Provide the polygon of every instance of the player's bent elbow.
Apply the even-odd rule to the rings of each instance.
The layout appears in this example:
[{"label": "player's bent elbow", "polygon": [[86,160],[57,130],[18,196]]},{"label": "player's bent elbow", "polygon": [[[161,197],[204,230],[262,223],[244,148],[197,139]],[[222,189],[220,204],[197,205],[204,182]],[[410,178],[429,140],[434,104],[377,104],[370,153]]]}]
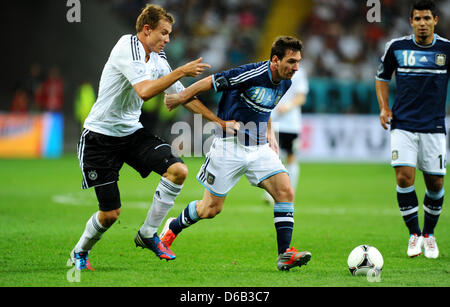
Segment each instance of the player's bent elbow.
[{"label": "player's bent elbow", "polygon": [[139,97],[144,101],[146,101],[152,98],[153,96],[154,95],[148,94],[147,94],[143,91],[136,91]]},{"label": "player's bent elbow", "polygon": [[147,80],[144,80],[146,81],[143,81],[134,85],[133,87],[137,94],[142,100],[146,101],[150,99],[154,96],[158,94],[152,90],[151,90],[149,82],[151,81]]}]

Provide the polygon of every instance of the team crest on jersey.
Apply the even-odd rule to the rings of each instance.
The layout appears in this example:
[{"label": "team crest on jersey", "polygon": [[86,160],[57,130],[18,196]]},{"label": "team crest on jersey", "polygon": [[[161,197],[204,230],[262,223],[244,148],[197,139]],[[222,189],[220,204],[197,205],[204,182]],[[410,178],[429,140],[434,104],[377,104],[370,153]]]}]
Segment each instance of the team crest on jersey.
[{"label": "team crest on jersey", "polygon": [[88,173],[88,178],[91,180],[96,180],[98,177],[98,175],[96,171],[94,170],[90,171]]},{"label": "team crest on jersey", "polygon": [[444,66],[446,62],[446,55],[444,54],[437,54],[435,58],[435,63],[440,66]]},{"label": "team crest on jersey", "polygon": [[215,176],[212,174],[208,172],[207,173],[207,180],[208,184],[213,185],[215,181]]},{"label": "team crest on jersey", "polygon": [[393,150],[392,153],[392,160],[397,160],[398,158],[398,151],[397,150]]}]

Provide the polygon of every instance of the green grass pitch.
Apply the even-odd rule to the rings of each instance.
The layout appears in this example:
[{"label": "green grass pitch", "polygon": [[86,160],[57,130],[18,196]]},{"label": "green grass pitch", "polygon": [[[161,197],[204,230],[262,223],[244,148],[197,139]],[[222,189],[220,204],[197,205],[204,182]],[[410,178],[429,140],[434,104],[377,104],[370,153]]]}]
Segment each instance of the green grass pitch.
[{"label": "green grass pitch", "polygon": [[[396,203],[394,172],[388,164],[301,164],[301,176],[295,202],[295,224],[292,245],[302,250],[309,250],[313,257],[307,266],[284,272],[276,270],[276,244],[272,207],[262,202],[262,190],[251,186],[244,177],[228,196],[222,212],[214,219],[201,221],[181,234],[171,247],[178,257],[174,262],[159,261],[151,252],[135,247],[133,240],[148,211],[159,178],[153,174],[144,181],[127,165],[122,169],[119,184],[122,200],[122,213],[118,221],[92,250],[90,257],[95,272],[83,271],[77,280],[66,265],[68,255],[80,236],[87,220],[97,208],[94,190],[81,191],[81,175],[76,156],[69,155],[57,160],[0,160],[0,286],[88,286],[231,287],[371,286],[450,286],[450,231],[449,196],[445,202],[436,233],[440,249],[440,257],[433,261],[422,256],[411,259],[406,256],[408,236]],[[346,262],[349,252],[359,244],[375,245],[384,257],[385,264],[379,282],[370,282],[364,277],[353,277],[348,271]],[[191,200],[202,198],[203,188],[194,178],[204,159],[185,159],[190,172],[184,188],[168,216],[176,216]],[[418,172],[416,185],[419,201],[423,202],[424,188],[422,175]],[[420,205],[419,218],[423,223],[423,209]]]}]

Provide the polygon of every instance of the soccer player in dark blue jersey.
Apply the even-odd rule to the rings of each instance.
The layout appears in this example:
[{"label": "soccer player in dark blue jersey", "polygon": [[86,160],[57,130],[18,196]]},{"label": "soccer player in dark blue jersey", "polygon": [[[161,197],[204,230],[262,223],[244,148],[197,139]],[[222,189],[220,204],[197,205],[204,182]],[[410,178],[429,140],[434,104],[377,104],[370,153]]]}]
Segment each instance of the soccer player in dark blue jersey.
[{"label": "soccer player in dark blue jersey", "polygon": [[298,39],[285,36],[277,39],[273,44],[269,61],[245,65],[207,77],[195,83],[181,93],[166,96],[166,105],[170,110],[200,93],[213,89],[223,93],[218,106],[218,117],[227,122],[238,121],[241,125],[236,135],[226,135],[217,129],[216,135],[206,159],[197,176],[198,181],[205,187],[203,199],[192,201],[180,214],[177,218],[168,219],[161,235],[161,240],[166,246],[170,246],[177,235],[185,228],[202,219],[215,217],[222,209],[227,194],[244,174],[251,184],[265,189],[274,199],[274,221],[277,237],[278,254],[277,265],[278,270],[288,270],[296,266],[302,266],[310,260],[311,252],[300,252],[290,246],[294,223],[294,192],[287,172],[278,156],[278,146],[271,126],[270,117],[271,112],[291,85],[291,78],[298,69],[301,58],[302,44]]},{"label": "soccer player in dark blue jersey", "polygon": [[[395,169],[397,185],[397,198],[401,213],[410,233],[407,255],[413,257],[420,255],[423,247],[426,258],[438,258],[439,250],[433,233],[442,209],[444,194],[443,184],[446,171],[446,133],[445,124],[447,87],[449,76],[450,41],[434,33],[438,18],[433,1],[421,0],[415,2],[411,10],[410,21],[414,34],[394,39],[387,43],[376,77],[376,89],[380,110],[380,123],[385,130],[390,123],[391,130],[392,165]],[[416,167],[423,172],[426,188],[423,205],[424,211],[424,228],[420,229],[418,218],[418,202],[414,185]],[[391,110],[388,102],[389,82],[394,71],[396,76],[396,97]]]}]

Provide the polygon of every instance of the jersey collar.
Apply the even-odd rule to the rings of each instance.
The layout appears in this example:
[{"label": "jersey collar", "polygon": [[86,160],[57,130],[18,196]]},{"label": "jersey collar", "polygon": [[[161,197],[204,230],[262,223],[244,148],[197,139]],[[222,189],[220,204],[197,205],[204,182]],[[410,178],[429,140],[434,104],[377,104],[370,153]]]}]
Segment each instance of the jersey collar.
[{"label": "jersey collar", "polygon": [[412,33],[412,37],[414,44],[418,46],[418,47],[425,48],[429,48],[435,45],[437,38],[437,36],[434,32],[434,37],[433,42],[429,45],[422,45],[417,43],[415,37],[414,33],[413,35]]},{"label": "jersey collar", "polygon": [[275,83],[272,78],[272,76],[270,68],[270,61],[267,61],[267,68],[269,76],[269,78],[272,84],[276,86],[280,85],[281,81],[279,83]]}]

